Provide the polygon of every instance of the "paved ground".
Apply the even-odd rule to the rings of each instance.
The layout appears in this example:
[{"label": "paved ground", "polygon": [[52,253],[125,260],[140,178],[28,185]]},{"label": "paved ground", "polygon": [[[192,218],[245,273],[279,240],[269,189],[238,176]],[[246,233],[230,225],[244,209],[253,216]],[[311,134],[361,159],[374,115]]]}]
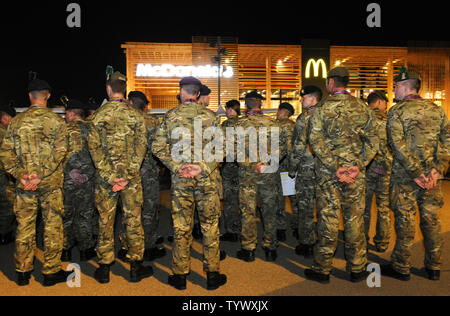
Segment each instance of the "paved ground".
[{"label": "paved ground", "polygon": [[[320,285],[304,279],[304,269],[310,266],[311,262],[295,255],[294,250],[296,243],[290,234],[287,242],[282,244],[279,250],[279,260],[275,263],[268,263],[263,260],[264,256],[262,249],[258,249],[256,263],[245,263],[235,258],[236,251],[240,248],[238,244],[224,243],[221,247],[230,255],[222,264],[222,272],[228,275],[228,284],[215,292],[208,292],[205,288],[206,279],[202,269],[202,245],[195,241],[193,248],[192,273],[189,279],[187,291],[179,292],[167,285],[167,278],[170,272],[170,258],[171,244],[166,242],[164,245],[168,251],[169,255],[153,264],[156,276],[133,285],[128,282],[128,264],[118,262],[112,269],[112,276],[110,285],[100,285],[92,277],[97,264],[93,261],[81,265],[81,288],[69,288],[65,283],[51,288],[45,288],[41,286],[42,251],[38,250],[35,270],[30,286],[23,288],[16,287],[12,252],[13,254],[13,245],[0,248],[0,295],[62,295],[67,296],[76,295],[83,296],[87,295],[180,296],[281,296],[328,295],[450,295],[450,183],[446,182],[444,186],[446,205],[441,214],[446,244],[443,257],[444,261],[441,282],[433,282],[426,280],[423,269],[423,255],[422,237],[417,227],[416,243],[414,250],[414,266],[412,280],[406,283],[387,278],[381,279],[381,288],[371,289],[365,283],[353,284],[348,281],[348,276],[345,272],[345,262],[343,258],[343,246],[341,242],[334,264],[335,268],[330,285]],[[161,193],[163,206],[160,233],[167,237],[169,231],[169,194],[167,190]],[[388,260],[393,247],[393,242],[388,253],[379,256],[371,250],[369,258],[371,262],[384,263]],[[78,252],[73,255],[78,259]]]}]

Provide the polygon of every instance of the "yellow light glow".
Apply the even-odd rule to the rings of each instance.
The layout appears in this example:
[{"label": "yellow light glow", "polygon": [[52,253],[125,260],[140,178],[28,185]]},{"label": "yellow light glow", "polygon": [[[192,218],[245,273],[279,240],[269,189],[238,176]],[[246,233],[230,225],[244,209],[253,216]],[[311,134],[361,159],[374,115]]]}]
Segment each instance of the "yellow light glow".
[{"label": "yellow light glow", "polygon": [[313,66],[314,70],[314,77],[319,77],[319,69],[321,65],[322,67],[322,76],[325,80],[327,77],[327,67],[325,62],[322,58],[317,61],[313,59],[310,59],[307,64],[305,78],[309,79],[311,76],[311,66]]}]

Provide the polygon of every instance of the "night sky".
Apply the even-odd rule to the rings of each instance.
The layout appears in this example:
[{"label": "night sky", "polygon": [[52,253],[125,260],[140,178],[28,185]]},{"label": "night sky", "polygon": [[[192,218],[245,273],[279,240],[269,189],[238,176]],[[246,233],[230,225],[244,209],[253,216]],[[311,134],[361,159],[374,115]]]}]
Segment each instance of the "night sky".
[{"label": "night sky", "polygon": [[[422,3],[402,1],[350,1],[331,2],[309,1],[273,1],[268,3],[263,1],[186,1],[182,2],[168,1],[166,6],[160,6],[165,1],[127,1],[121,6],[113,6],[120,2],[88,1],[42,1],[30,3],[17,1],[7,6],[2,3],[0,24],[2,45],[0,61],[1,78],[0,103],[16,100],[16,106],[28,106],[26,90],[29,70],[38,72],[40,78],[48,81],[55,89],[50,104],[58,103],[59,96],[64,95],[86,101],[90,97],[95,97],[98,103],[105,98],[104,86],[106,65],[113,65],[117,70],[125,72],[125,56],[120,46],[126,42],[158,42],[191,43],[193,35],[224,36],[238,36],[240,43],[267,44],[301,44],[302,38],[320,38],[330,40],[330,44],[345,45],[372,45],[405,46],[408,41],[450,41],[447,12],[442,1],[427,1]],[[382,5],[382,29],[371,29],[366,24],[367,4],[376,2]],[[72,2],[80,3],[82,10],[82,25],[80,29],[69,29],[66,24],[68,14],[65,7]],[[216,9],[217,4],[221,5],[222,9]]]}]

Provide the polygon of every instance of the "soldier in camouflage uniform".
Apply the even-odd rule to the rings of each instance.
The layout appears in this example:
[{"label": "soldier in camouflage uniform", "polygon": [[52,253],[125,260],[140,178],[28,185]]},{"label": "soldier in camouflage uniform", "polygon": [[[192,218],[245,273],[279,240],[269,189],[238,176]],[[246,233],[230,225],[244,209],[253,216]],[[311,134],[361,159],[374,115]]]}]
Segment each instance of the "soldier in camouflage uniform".
[{"label": "soldier in camouflage uniform", "polygon": [[316,107],[310,119],[310,144],[316,158],[317,195],[318,223],[318,242],[315,248],[314,257],[314,263],[312,269],[305,270],[305,276],[309,279],[328,284],[333,263],[334,254],[338,243],[339,221],[339,211],[342,210],[344,220],[345,248],[347,263],[347,270],[351,273],[351,282],[360,282],[366,279],[367,247],[364,232],[365,186],[365,171],[367,166],[376,155],[379,143],[376,131],[373,127],[373,115],[364,102],[351,96],[346,90],[349,80],[349,71],[343,67],[338,67],[330,71],[327,82],[327,89],[332,95]]},{"label": "soldier in camouflage uniform", "polygon": [[210,157],[199,156],[196,147],[210,143],[202,138],[204,130],[211,127],[216,131],[220,129],[218,116],[202,104],[196,103],[200,93],[201,82],[197,79],[192,77],[182,78],[180,85],[180,95],[182,104],[167,113],[153,143],[153,152],[172,173],[172,215],[175,233],[174,240],[172,269],[174,274],[169,277],[168,283],[180,291],[186,289],[186,276],[191,272],[190,259],[190,253],[193,240],[192,231],[194,223],[194,212],[196,207],[198,211],[203,237],[204,269],[207,274],[207,288],[212,291],[225,284],[227,280],[226,276],[219,273],[220,265],[219,234],[220,201],[218,191],[217,175],[212,174],[218,171],[218,162]]},{"label": "soldier in camouflage uniform", "polygon": [[67,139],[68,156],[64,166],[64,196],[65,214],[63,222],[65,233],[65,247],[62,257],[62,261],[70,262],[72,259],[72,249],[76,244],[80,252],[80,261],[87,261],[96,257],[95,244],[92,222],[95,210],[95,182],[94,182],[96,170],[90,155],[88,145],[88,136],[90,132],[90,126],[85,120],[88,114],[86,106],[81,102],[73,99],[69,101],[66,107]]},{"label": "soldier in camouflage uniform", "polygon": [[[5,172],[3,167],[0,161],[0,245],[6,245],[14,242],[13,229],[15,218],[13,210],[14,199],[15,183],[14,178]],[[7,129],[12,119],[16,116],[16,112],[14,108],[9,106],[4,106],[0,108],[0,147],[6,134]]]},{"label": "soldier in camouflage uniform", "polygon": [[147,148],[147,130],[144,117],[142,113],[129,105],[125,98],[127,78],[118,72],[113,73],[112,69],[108,66],[106,89],[110,101],[99,109],[94,115],[92,119],[91,133],[89,137],[89,147],[92,158],[98,171],[98,176],[96,180],[96,204],[100,214],[98,249],[98,257],[100,266],[95,273],[95,279],[102,284],[110,283],[110,266],[115,262],[114,249],[114,225],[117,204],[120,196],[123,206],[123,211],[129,249],[127,257],[130,262],[130,282],[138,282],[153,275],[153,268],[143,266],[144,245],[144,234],[141,219],[141,211],[143,200],[140,172]]},{"label": "soldier in camouflage uniform", "polygon": [[297,121],[293,136],[293,149],[290,158],[290,176],[296,178],[297,208],[298,212],[295,220],[299,243],[295,250],[296,254],[309,258],[313,256],[313,249],[317,240],[315,222],[316,180],[314,166],[315,162],[309,141],[309,137],[308,128],[310,119],[315,107],[322,99],[322,90],[315,86],[306,86],[301,90],[302,104],[303,110]]},{"label": "soldier in camouflage uniform", "polygon": [[368,100],[369,107],[372,109],[374,117],[374,125],[380,140],[379,151],[374,159],[369,165],[366,171],[366,205],[364,218],[365,224],[365,231],[367,242],[370,240],[369,234],[371,219],[371,211],[373,195],[375,194],[377,207],[377,217],[376,234],[374,240],[376,251],[382,253],[387,251],[391,234],[391,216],[389,204],[389,186],[392,167],[393,155],[388,142],[386,124],[387,126],[387,117],[386,112],[388,100],[384,91],[377,91],[369,95]]},{"label": "soldier in camouflage uniform", "polygon": [[395,226],[397,237],[395,248],[391,259],[393,264],[381,267],[382,274],[406,281],[410,279],[411,253],[415,235],[415,224],[417,205],[420,213],[420,227],[424,237],[425,253],[425,267],[430,280],[439,280],[442,261],[442,251],[443,241],[439,211],[443,204],[443,196],[440,182],[448,165],[450,157],[450,125],[443,109],[430,101],[422,99],[419,95],[421,84],[420,75],[403,67],[396,79],[396,98],[399,102],[389,111],[388,120],[388,132],[389,142],[394,153],[394,159],[391,178],[390,191],[390,197],[391,207],[395,214]]},{"label": "soldier in camouflage uniform", "polygon": [[[129,93],[128,100],[131,106],[142,112],[145,118],[145,122],[148,132],[148,136],[147,150],[145,158],[141,168],[141,178],[143,190],[143,196],[142,221],[145,239],[145,245],[144,260],[151,261],[165,256],[166,252],[165,248],[157,246],[158,234],[157,234],[159,223],[159,210],[160,188],[158,163],[151,150],[156,131],[160,125],[158,119],[147,112],[147,107],[149,103],[145,94],[138,91],[133,91]],[[122,231],[121,235],[122,252],[117,256],[120,258],[126,257],[129,248],[126,240],[126,236]]]},{"label": "soldier in camouflage uniform", "polygon": [[[246,97],[247,115],[239,119],[235,126],[237,130],[242,129],[248,133],[244,140],[236,137],[237,160],[239,164],[240,200],[240,209],[242,216],[241,250],[237,254],[237,258],[250,263],[255,260],[255,251],[258,243],[256,209],[258,197],[260,199],[262,220],[264,226],[263,247],[266,257],[266,261],[272,262],[277,260],[277,249],[279,245],[276,234],[277,192],[276,188],[279,181],[278,169],[280,160],[286,155],[286,137],[278,121],[264,115],[261,109],[263,97],[256,92],[250,92]],[[274,156],[276,161],[271,161],[274,165],[268,168],[260,155],[264,148],[269,155]],[[265,131],[261,128],[267,128],[267,143],[260,141],[261,134]],[[278,141],[279,148],[272,148],[273,141]],[[251,148],[253,141],[260,149]],[[272,129],[276,129],[277,133],[273,134]],[[255,137],[251,137],[253,129]],[[269,169],[264,171],[263,166]]]},{"label": "soldier in camouflage uniform", "polygon": [[44,275],[44,286],[50,286],[66,281],[69,274],[61,269],[61,257],[64,239],[62,219],[64,215],[64,210],[62,189],[63,183],[63,161],[67,155],[66,132],[66,125],[63,119],[48,109],[47,102],[50,97],[50,86],[44,81],[36,79],[31,81],[28,88],[31,107],[26,111],[16,116],[11,123],[0,150],[0,157],[6,171],[12,175],[17,181],[14,210],[18,224],[16,235],[16,247],[15,258],[18,277],[17,282],[19,286],[28,285],[34,266],[34,258],[36,247],[36,218],[39,205],[42,211],[45,229],[44,234],[44,262],[42,271]]},{"label": "soldier in camouflage uniform", "polygon": [[[223,189],[223,196],[224,194],[223,202],[224,208],[223,213],[223,217],[225,229],[225,234],[221,235],[220,239],[221,241],[238,242],[241,231],[241,221],[239,207],[239,165],[234,161],[232,162],[224,162],[222,169]],[[238,121],[241,114],[240,106],[240,102],[236,100],[233,100],[226,103],[226,114],[228,119],[221,126],[226,134],[227,128],[233,128]]]},{"label": "soldier in camouflage uniform", "polygon": [[[281,181],[281,175],[280,173],[289,171],[289,156],[287,155],[280,163],[278,188],[278,209],[276,218],[277,226],[277,237],[278,241],[282,242],[286,241],[287,220],[287,216],[285,208],[285,197],[283,193]],[[292,138],[295,126],[295,122],[289,118],[295,114],[295,110],[291,104],[287,103],[282,103],[279,108],[277,115],[277,119],[286,136],[287,142],[287,149],[289,154],[292,150]],[[294,196],[289,196],[292,208],[294,213],[298,213],[297,208],[297,198],[294,194]]]}]

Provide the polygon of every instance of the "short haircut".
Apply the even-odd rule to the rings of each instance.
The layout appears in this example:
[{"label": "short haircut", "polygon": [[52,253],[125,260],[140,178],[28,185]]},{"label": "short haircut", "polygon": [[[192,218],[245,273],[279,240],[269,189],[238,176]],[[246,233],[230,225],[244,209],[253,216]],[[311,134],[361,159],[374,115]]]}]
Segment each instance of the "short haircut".
[{"label": "short haircut", "polygon": [[335,85],[337,87],[341,87],[346,88],[348,85],[350,81],[350,77],[347,76],[343,77],[335,76],[328,79],[334,79]]},{"label": "short haircut", "polygon": [[385,99],[376,93],[372,93],[368,96],[367,101],[367,103],[370,105],[374,104],[379,100],[386,101]]},{"label": "short haircut", "polygon": [[111,87],[113,93],[119,93],[125,95],[126,93],[127,88],[127,84],[125,81],[119,80],[108,80],[106,84],[106,85]]},{"label": "short haircut", "polygon": [[141,99],[143,98],[135,97],[134,97],[129,99],[132,103],[133,107],[134,107],[140,110],[144,110],[147,107],[148,103]]},{"label": "short haircut", "polygon": [[240,111],[241,106],[239,101],[235,100],[232,100],[226,103],[226,108],[229,109],[233,109],[239,116],[241,113],[241,109]]},{"label": "short haircut", "polygon": [[43,91],[31,91],[32,98],[36,100],[48,100],[49,94],[50,96],[50,91],[46,90],[41,90]]},{"label": "short haircut", "polygon": [[85,119],[89,116],[89,114],[87,110],[81,109],[70,109],[68,110],[67,111],[67,112],[71,112],[80,117],[84,120]]},{"label": "short haircut", "polygon": [[180,88],[183,90],[189,95],[194,96],[198,96],[198,95],[200,92],[201,86],[197,85],[184,85]]},{"label": "short haircut", "polygon": [[320,102],[322,100],[323,96],[323,92],[321,90],[317,90],[319,91],[316,91],[310,94],[312,96],[316,97],[317,101]]},{"label": "short haircut", "polygon": [[409,86],[411,90],[415,90],[416,92],[420,92],[421,88],[421,81],[418,79],[409,79],[411,80],[407,80],[406,82]]},{"label": "short haircut", "polygon": [[245,103],[248,109],[251,109],[261,107],[262,103],[262,100],[258,99],[253,99],[253,98],[251,99],[247,99],[246,98]]}]

